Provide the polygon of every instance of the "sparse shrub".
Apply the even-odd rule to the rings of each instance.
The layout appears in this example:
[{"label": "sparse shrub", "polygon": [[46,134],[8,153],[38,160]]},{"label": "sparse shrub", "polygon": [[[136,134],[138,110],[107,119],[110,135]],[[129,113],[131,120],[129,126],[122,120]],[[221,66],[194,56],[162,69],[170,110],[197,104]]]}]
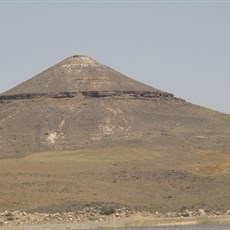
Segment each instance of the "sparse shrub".
[{"label": "sparse shrub", "polygon": [[115,208],[111,206],[104,206],[100,208],[100,214],[105,215],[110,215],[114,213],[115,212]]},{"label": "sparse shrub", "polygon": [[7,221],[13,221],[14,220],[14,216],[12,212],[11,214],[10,212],[5,215],[7,217]]}]

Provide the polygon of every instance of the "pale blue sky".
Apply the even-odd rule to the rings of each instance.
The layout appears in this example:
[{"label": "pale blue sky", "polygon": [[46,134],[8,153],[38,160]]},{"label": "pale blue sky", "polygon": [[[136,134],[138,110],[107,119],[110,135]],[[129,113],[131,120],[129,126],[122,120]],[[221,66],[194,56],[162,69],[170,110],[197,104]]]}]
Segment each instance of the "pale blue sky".
[{"label": "pale blue sky", "polygon": [[30,78],[54,64],[74,54],[84,54],[125,74],[135,79],[165,91],[170,92],[190,102],[230,114],[230,1],[152,1],[9,1],[0,1],[0,61],[1,65],[0,72],[0,93]]}]

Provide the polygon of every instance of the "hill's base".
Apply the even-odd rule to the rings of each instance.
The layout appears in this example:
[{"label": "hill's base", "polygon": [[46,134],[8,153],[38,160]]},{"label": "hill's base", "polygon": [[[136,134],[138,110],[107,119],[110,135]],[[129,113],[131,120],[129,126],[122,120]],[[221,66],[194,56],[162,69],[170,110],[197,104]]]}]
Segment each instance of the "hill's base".
[{"label": "hill's base", "polygon": [[51,213],[69,211],[78,211],[88,206],[97,206],[103,204],[111,204],[115,207],[127,207],[132,210],[145,210],[164,213],[175,211],[179,212],[186,209],[193,210],[205,209],[207,212],[212,211],[226,212],[230,207],[230,151],[221,152],[201,151],[190,150],[183,153],[171,152],[167,149],[156,151],[150,149],[134,148],[97,148],[63,152],[39,153],[20,158],[8,159],[0,159],[0,211],[11,210],[24,210],[30,212],[44,212]]}]

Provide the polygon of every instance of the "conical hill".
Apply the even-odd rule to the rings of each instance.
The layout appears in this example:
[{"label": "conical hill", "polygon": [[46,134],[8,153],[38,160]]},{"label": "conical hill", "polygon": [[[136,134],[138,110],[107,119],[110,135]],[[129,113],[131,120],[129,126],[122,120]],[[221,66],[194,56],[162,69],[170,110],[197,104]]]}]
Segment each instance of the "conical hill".
[{"label": "conical hill", "polygon": [[136,81],[106,66],[101,64],[86,56],[79,56],[75,55],[57,64],[10,90],[0,95],[0,155],[7,154],[20,154],[44,151],[65,150],[94,145],[107,146],[142,146],[156,149],[161,148],[169,148],[182,149],[186,146],[193,148],[200,148],[205,145],[214,148],[230,148],[228,139],[230,134],[229,124],[230,120],[229,116],[197,106],[193,105],[175,97],[171,94],[159,90]]},{"label": "conical hill", "polygon": [[[100,207],[109,207],[114,204],[118,207],[127,207],[131,210],[150,210],[154,213],[170,213],[174,216],[196,215],[201,208],[211,214],[226,213],[230,206],[230,140],[230,115],[221,113],[189,103],[170,94],[156,89],[136,81],[120,73],[85,56],[73,56],[57,64],[25,82],[6,92],[0,96],[0,210],[21,210],[38,212],[66,213],[70,211],[80,213],[78,208],[85,202],[88,210],[90,204]],[[0,223],[8,220],[0,217]],[[118,213],[119,218],[127,214]],[[13,218],[13,223],[17,224],[17,218]],[[86,217],[83,213],[82,220]],[[91,214],[87,215],[92,218]]]}]

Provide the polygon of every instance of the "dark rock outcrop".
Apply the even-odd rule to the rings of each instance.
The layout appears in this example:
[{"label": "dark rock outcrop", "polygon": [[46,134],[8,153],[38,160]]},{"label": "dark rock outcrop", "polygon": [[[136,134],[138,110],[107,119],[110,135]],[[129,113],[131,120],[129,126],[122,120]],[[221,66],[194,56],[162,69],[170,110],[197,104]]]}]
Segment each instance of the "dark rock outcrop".
[{"label": "dark rock outcrop", "polygon": [[1,95],[0,97],[0,101],[17,100],[33,99],[42,98],[72,98],[78,95],[82,95],[82,96],[95,98],[112,97],[119,97],[125,99],[133,99],[137,98],[140,99],[161,98],[171,98],[175,96],[172,94],[167,93],[163,92],[133,91],[84,91],[82,92],[69,92],[49,93],[33,93],[23,94],[5,95]]}]

